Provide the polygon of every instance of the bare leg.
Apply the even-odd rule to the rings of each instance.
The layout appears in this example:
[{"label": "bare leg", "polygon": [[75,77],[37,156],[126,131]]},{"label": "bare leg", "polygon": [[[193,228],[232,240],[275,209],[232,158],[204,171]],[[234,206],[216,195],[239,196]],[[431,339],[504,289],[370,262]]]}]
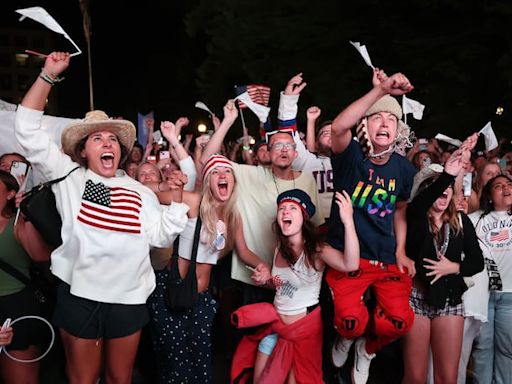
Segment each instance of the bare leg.
[{"label": "bare leg", "polygon": [[429,356],[431,320],[425,316],[415,315],[414,323],[410,331],[402,337],[402,346],[404,365],[404,375],[402,383],[406,384],[425,383],[427,376]]},{"label": "bare leg", "polygon": [[258,350],[256,357],[254,367],[254,376],[253,380],[255,384],[257,384],[258,383],[261,376],[265,367],[269,357],[269,355],[263,353],[259,351]]},{"label": "bare leg", "polygon": [[[29,363],[22,363],[14,361],[14,360],[3,354],[0,357],[0,369],[5,383],[13,383],[34,384],[38,384],[39,362]],[[39,348],[36,346],[31,346],[25,350],[15,351],[8,352],[14,357],[25,360],[35,359],[39,354]]]},{"label": "bare leg", "polygon": [[141,332],[140,330],[128,336],[105,340],[106,354],[106,380],[107,384],[131,384],[132,374],[137,350],[140,338]]},{"label": "bare leg", "polygon": [[74,336],[62,329],[60,329],[61,338],[64,346],[67,363],[67,373],[70,384],[96,384],[100,374],[102,350],[103,344],[102,340],[90,339],[85,339]]},{"label": "bare leg", "polygon": [[431,342],[434,368],[434,379],[435,383],[452,384],[457,384],[458,369],[462,344],[464,321],[463,316],[440,316],[432,320],[432,338]]}]

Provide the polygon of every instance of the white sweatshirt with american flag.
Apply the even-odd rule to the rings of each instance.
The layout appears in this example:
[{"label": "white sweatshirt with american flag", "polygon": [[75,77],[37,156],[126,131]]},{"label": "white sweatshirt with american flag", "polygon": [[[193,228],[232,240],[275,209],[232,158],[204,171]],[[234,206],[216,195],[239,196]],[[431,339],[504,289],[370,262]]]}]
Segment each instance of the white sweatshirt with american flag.
[{"label": "white sweatshirt with american flag", "polygon": [[[53,186],[58,210],[61,215],[63,224],[61,234],[64,243],[52,253],[52,272],[70,286],[73,295],[105,303],[134,304],[143,304],[155,287],[155,278],[149,256],[150,247],[169,247],[187,223],[188,205],[175,203],[164,207],[160,205],[154,193],[119,169],[115,177],[105,178],[88,169],[82,167],[72,173],[63,181]],[[19,106],[16,115],[16,138],[24,149],[27,158],[46,180],[54,179],[65,175],[79,164],[61,151],[41,127],[42,112]]]}]

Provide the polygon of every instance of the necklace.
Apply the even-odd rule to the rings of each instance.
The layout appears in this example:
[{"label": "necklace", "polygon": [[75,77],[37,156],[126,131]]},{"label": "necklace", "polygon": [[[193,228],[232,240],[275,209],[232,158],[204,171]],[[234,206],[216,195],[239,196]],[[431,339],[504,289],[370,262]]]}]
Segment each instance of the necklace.
[{"label": "necklace", "polygon": [[436,251],[436,255],[439,260],[440,258],[440,254],[444,256],[447,250],[449,244],[450,228],[449,224],[445,223],[443,227],[444,232],[443,235],[444,235],[443,242],[440,248],[439,247],[435,236],[433,239],[434,245]]},{"label": "necklace", "polygon": [[[274,184],[276,188],[277,194],[278,196],[280,193],[280,191],[278,187],[277,182],[275,178],[274,174],[272,171],[272,176]],[[296,188],[295,183],[295,177],[293,177],[293,189],[295,189]]]}]

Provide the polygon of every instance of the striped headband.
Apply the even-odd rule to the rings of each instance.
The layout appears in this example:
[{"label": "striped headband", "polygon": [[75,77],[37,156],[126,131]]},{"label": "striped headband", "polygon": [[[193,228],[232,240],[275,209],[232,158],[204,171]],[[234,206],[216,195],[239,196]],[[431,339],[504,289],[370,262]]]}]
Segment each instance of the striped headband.
[{"label": "striped headband", "polygon": [[217,167],[224,167],[228,168],[233,169],[233,166],[231,162],[224,156],[216,154],[210,156],[203,167],[202,176],[203,181],[204,181],[206,177],[211,171]]}]

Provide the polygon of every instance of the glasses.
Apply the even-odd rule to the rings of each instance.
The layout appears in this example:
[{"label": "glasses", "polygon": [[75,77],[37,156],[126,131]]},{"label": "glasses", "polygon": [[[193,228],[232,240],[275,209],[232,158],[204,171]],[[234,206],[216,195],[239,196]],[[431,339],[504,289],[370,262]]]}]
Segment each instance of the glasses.
[{"label": "glasses", "polygon": [[296,146],[296,144],[295,143],[283,142],[276,142],[278,143],[274,143],[268,147],[270,148],[268,149],[274,149],[279,151],[286,148],[288,150],[295,150]]}]

